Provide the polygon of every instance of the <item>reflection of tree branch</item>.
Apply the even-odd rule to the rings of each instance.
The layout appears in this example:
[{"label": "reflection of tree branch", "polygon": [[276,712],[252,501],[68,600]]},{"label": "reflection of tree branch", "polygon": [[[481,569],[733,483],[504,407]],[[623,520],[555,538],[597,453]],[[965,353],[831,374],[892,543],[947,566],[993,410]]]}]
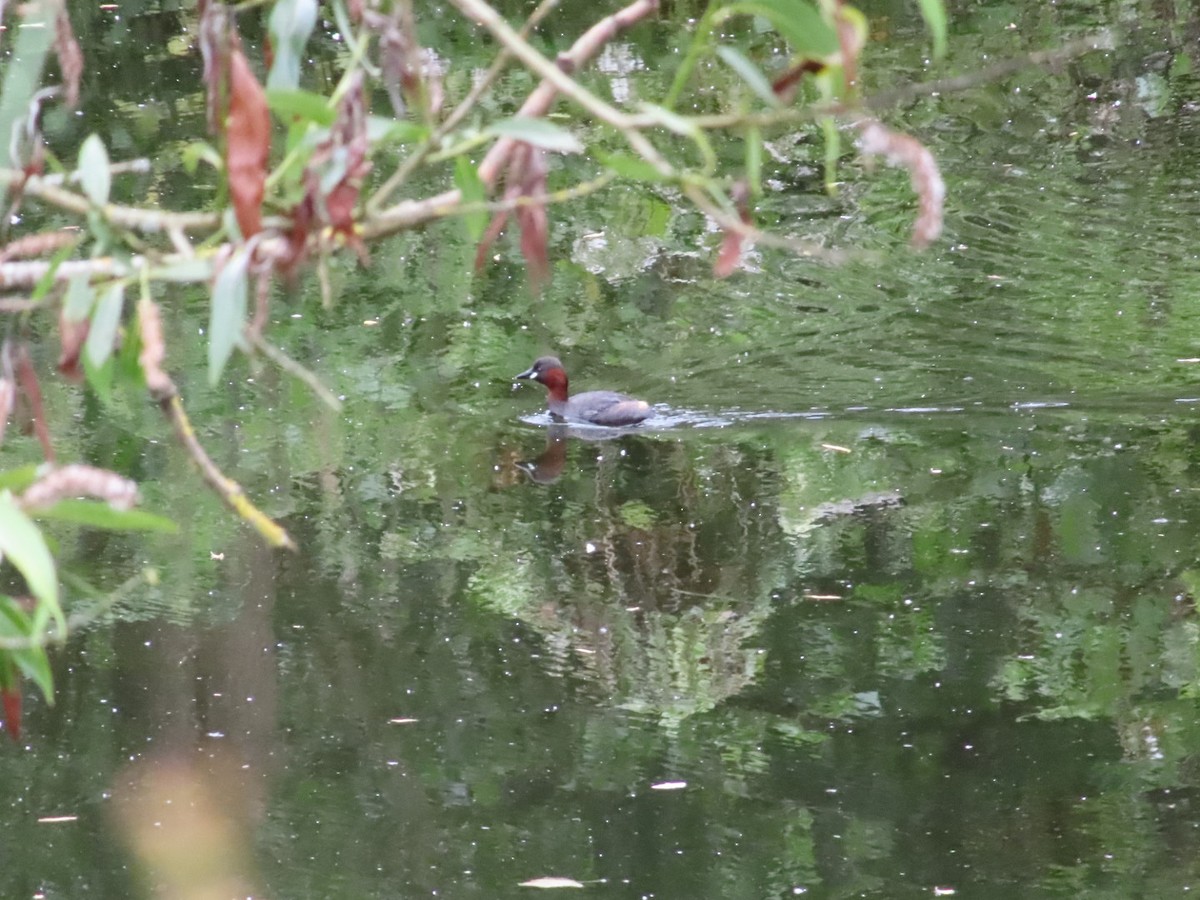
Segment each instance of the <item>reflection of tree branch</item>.
[{"label": "reflection of tree branch", "polygon": [[992,65],[961,75],[923,82],[917,82],[880,92],[866,99],[864,105],[870,109],[879,110],[898,104],[945,93],[958,92],[993,82],[1030,67],[1052,67],[1094,50],[1113,50],[1115,45],[1113,33],[1107,29],[1070,41],[1057,48],[1032,52],[1002,60]]}]

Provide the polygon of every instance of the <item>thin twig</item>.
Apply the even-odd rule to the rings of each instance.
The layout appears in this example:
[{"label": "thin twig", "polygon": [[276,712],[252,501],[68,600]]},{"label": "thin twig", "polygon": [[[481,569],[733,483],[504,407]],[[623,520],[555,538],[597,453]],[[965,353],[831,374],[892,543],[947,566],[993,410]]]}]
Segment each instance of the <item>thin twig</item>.
[{"label": "thin twig", "polygon": [[340,412],[342,408],[341,400],[311,371],[276,347],[266,342],[261,335],[248,329],[244,332],[249,342],[253,347],[286,372],[308,386],[319,399],[335,412]]},{"label": "thin twig", "polygon": [[170,422],[177,438],[199,469],[202,476],[226,504],[242,519],[249,524],[272,546],[295,550],[296,546],[287,531],[256,507],[248,498],[239,484],[223,474],[200,443],[176,393],[159,400],[160,407]]}]

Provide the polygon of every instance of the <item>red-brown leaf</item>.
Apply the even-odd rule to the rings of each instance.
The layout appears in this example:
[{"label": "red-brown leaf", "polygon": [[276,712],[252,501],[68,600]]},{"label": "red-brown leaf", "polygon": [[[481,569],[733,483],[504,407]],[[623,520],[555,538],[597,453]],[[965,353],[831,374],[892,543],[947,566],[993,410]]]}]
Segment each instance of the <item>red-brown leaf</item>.
[{"label": "red-brown leaf", "polygon": [[[728,277],[735,271],[740,261],[745,236],[742,232],[726,227],[721,247],[714,265],[714,276],[720,278]],[[731,198],[737,208],[741,221],[749,226],[753,221],[750,208],[751,191],[747,180],[740,179],[733,184],[730,193]]]},{"label": "red-brown leaf", "polygon": [[72,109],[78,107],[80,82],[84,66],[83,54],[73,32],[64,1],[56,17],[54,46],[64,83],[66,103]]},{"label": "red-brown leaf", "polygon": [[4,726],[15,743],[20,740],[22,720],[22,698],[19,686],[19,674],[13,666],[14,679],[16,683],[13,687],[0,688],[0,698],[4,711]]},{"label": "red-brown leaf", "polygon": [[247,239],[262,230],[262,204],[270,144],[270,119],[265,94],[241,50],[237,49],[230,54],[230,101],[226,132],[226,164],[230,195],[242,237]]},{"label": "red-brown leaf", "polygon": [[52,444],[39,383],[31,358],[25,346],[21,343],[12,350],[18,384],[25,401],[28,405],[33,421],[33,429],[41,445],[44,458],[48,462],[55,462],[55,454]]},{"label": "red-brown leaf", "polygon": [[224,4],[215,0],[201,0],[199,6],[200,20],[198,30],[199,42],[203,60],[203,77],[207,87],[206,100],[206,116],[210,134],[219,135],[227,88],[231,38],[228,26],[228,19]]},{"label": "red-brown leaf", "polygon": [[64,312],[60,314],[59,324],[60,334],[60,353],[57,365],[59,373],[73,383],[80,383],[83,379],[84,375],[80,362],[80,356],[89,331],[89,320],[69,321]]}]

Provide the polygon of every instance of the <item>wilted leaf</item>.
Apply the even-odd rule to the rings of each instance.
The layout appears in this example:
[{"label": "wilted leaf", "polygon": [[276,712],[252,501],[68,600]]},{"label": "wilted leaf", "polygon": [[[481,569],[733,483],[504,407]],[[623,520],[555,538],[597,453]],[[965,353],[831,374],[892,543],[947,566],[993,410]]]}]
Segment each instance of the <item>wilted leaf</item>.
[{"label": "wilted leaf", "polygon": [[721,45],[716,48],[717,53],[725,63],[733,69],[760,99],[772,107],[779,107],[781,102],[768,80],[759,68],[744,55],[741,51],[734,47],[725,45]]},{"label": "wilted leaf", "polygon": [[4,727],[9,732],[11,739],[15,742],[20,741],[22,712],[22,699],[19,687],[19,679],[14,670],[15,662],[11,660],[10,654],[0,652],[0,665],[9,671],[8,683],[0,686],[0,700],[3,706],[5,716]]},{"label": "wilted leaf", "polygon": [[0,495],[0,551],[22,574],[32,594],[50,609],[55,618],[61,622],[62,614],[59,604],[58,585],[54,561],[41,532],[18,505],[11,494],[4,493]]},{"label": "wilted leaf", "polygon": [[270,144],[270,119],[265,95],[240,48],[230,53],[229,86],[230,101],[226,132],[226,169],[230,195],[242,237],[247,239],[262,230],[262,205]]},{"label": "wilted leaf", "polygon": [[111,186],[111,172],[108,154],[101,138],[94,133],[84,140],[79,153],[78,162],[79,177],[84,192],[94,206],[103,206],[108,202]]},{"label": "wilted leaf", "polygon": [[96,304],[90,324],[85,346],[86,353],[89,361],[93,366],[98,368],[104,365],[112,353],[121,319],[124,299],[124,285],[116,282],[104,293]]},{"label": "wilted leaf", "polygon": [[54,46],[64,83],[64,92],[67,106],[73,110],[78,106],[80,81],[83,72],[84,62],[82,51],[74,35],[67,11],[67,2],[63,0],[56,17]]},{"label": "wilted leaf", "polygon": [[582,883],[569,878],[559,877],[547,876],[520,883],[519,886],[547,889],[564,888],[582,888],[586,886]]},{"label": "wilted leaf", "polygon": [[564,153],[578,153],[583,151],[583,145],[568,131],[543,119],[517,116],[501,120],[492,124],[486,129],[486,133],[501,137],[507,137],[527,143],[545,150]]},{"label": "wilted leaf", "polygon": [[62,521],[109,530],[175,533],[179,530],[176,523],[164,517],[138,509],[119,510],[102,501],[70,499],[60,501],[52,506],[37,510],[34,514],[35,518]]},{"label": "wilted leaf", "polygon": [[315,25],[317,17],[317,0],[276,0],[269,19],[269,25],[274,51],[274,60],[269,73],[267,83],[269,88],[288,89],[298,86],[303,60],[305,47]]},{"label": "wilted leaf", "polygon": [[919,207],[912,234],[912,243],[915,248],[924,248],[941,234],[944,213],[945,185],[935,158],[930,150],[916,138],[890,129],[875,120],[866,119],[858,123],[862,153],[866,155],[882,155],[890,165],[908,169],[912,186],[918,197]]},{"label": "wilted leaf", "polygon": [[[720,278],[728,277],[734,272],[740,260],[745,237],[741,232],[726,227],[721,247],[714,265],[714,276]],[[752,219],[749,207],[750,189],[747,181],[739,180],[732,186],[730,194],[743,223],[750,224]]]},{"label": "wilted leaf", "polygon": [[[464,156],[460,156],[455,159],[455,171],[454,176],[455,184],[461,194],[463,203],[478,203],[486,200],[486,190],[478,175],[478,169]],[[487,226],[488,214],[483,210],[465,214],[463,218],[471,241],[478,242]]]},{"label": "wilted leaf", "polygon": [[209,384],[216,386],[235,346],[241,344],[247,309],[247,271],[250,253],[243,251],[234,254],[224,265],[214,282],[209,329]]}]

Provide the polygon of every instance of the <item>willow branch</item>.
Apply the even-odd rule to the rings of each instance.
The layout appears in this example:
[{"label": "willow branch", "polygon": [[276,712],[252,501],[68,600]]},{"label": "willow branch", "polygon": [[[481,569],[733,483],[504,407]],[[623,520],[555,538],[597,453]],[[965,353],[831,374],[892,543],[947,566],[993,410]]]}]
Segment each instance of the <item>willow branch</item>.
[{"label": "willow branch", "polygon": [[159,405],[171,424],[177,438],[200,471],[203,478],[225,503],[242,519],[254,528],[271,546],[295,550],[296,546],[286,531],[252,503],[238,483],[224,475],[201,445],[177,395],[172,394],[159,400]]},{"label": "willow branch", "polygon": [[[543,82],[527,99],[520,112],[524,116],[542,116],[548,111],[557,92],[573,101],[596,119],[620,131],[632,148],[664,175],[673,175],[675,170],[642,133],[632,126],[627,115],[586,89],[569,75],[626,27],[648,16],[658,8],[658,0],[637,0],[617,13],[600,21],[581,36],[568,53],[559,56],[557,65],[546,58],[526,41],[484,0],[450,0],[461,13],[481,24],[504,46],[533,73],[542,77]],[[502,139],[487,155],[479,168],[480,179],[491,185],[511,152],[512,139]]]},{"label": "willow branch", "polygon": [[[379,211],[398,187],[405,183],[412,174],[430,155],[477,104],[511,60],[512,52],[503,46],[484,75],[476,82],[467,95],[437,128],[428,140],[409,156],[372,196],[366,205],[367,214],[371,215]],[[523,40],[557,6],[560,0],[543,0],[525,22],[519,33]]]},{"label": "willow branch", "polygon": [[[155,233],[174,228],[186,231],[214,231],[220,226],[220,215],[216,213],[189,213],[167,212],[106,203],[100,210],[102,216],[113,225],[143,232]],[[25,195],[35,197],[61,209],[86,217],[93,207],[89,200],[82,195],[59,186],[50,179],[34,176],[26,178],[23,172],[0,167],[0,187],[7,189],[15,186],[20,187]]]}]

